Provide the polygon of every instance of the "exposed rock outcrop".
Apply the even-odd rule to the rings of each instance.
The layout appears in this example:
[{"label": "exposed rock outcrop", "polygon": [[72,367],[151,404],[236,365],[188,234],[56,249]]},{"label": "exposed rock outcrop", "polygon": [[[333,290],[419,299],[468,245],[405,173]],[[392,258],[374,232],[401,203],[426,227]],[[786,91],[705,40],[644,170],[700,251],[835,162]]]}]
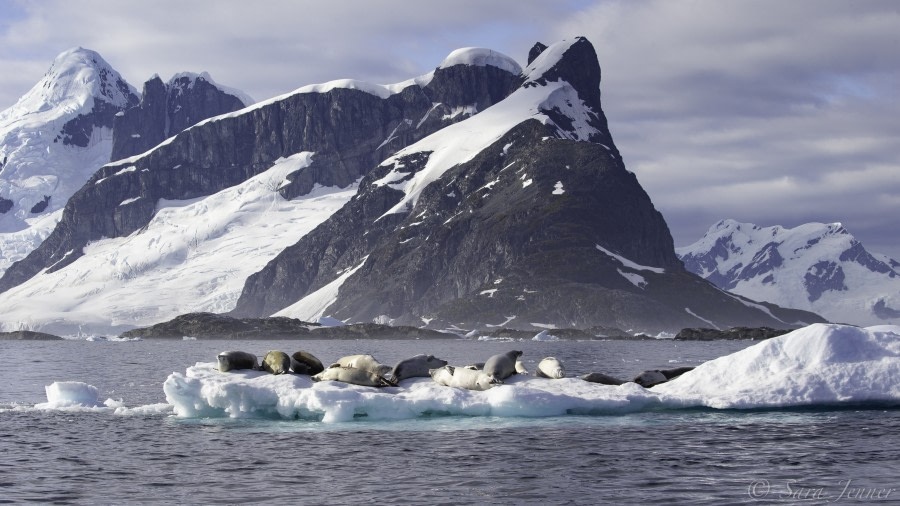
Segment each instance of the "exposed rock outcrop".
[{"label": "exposed rock outcrop", "polygon": [[315,324],[289,318],[245,318],[241,319],[210,313],[192,313],[179,316],[172,320],[148,327],[127,331],[119,336],[122,338],[165,339],[181,339],[185,337],[191,337],[199,339],[286,339],[307,336],[310,332],[309,328]]},{"label": "exposed rock outcrop", "polygon": [[760,340],[767,339],[781,335],[786,334],[789,330],[764,327],[751,328],[747,327],[736,327],[724,330],[708,328],[688,328],[682,329],[673,339],[685,341],[689,340],[694,341],[731,340]]},{"label": "exposed rock outcrop", "polygon": [[145,83],[139,104],[115,116],[113,138],[112,161],[143,153],[157,145],[164,140],[205,119],[239,110],[250,104],[246,104],[238,97],[219,88],[207,74],[195,74],[183,73],[175,76],[166,84],[156,75]]},{"label": "exposed rock outcrop", "polygon": [[62,340],[64,339],[62,337],[46,333],[24,330],[8,332],[0,332],[0,341],[7,340],[35,340],[39,341]]}]

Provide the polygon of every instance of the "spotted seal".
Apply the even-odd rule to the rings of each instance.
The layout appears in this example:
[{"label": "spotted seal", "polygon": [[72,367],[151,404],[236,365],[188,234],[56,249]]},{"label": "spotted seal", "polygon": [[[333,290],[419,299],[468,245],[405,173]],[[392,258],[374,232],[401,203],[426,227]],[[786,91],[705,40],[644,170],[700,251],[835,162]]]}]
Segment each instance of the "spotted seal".
[{"label": "spotted seal", "polygon": [[646,388],[648,388],[666,382],[694,369],[694,367],[682,367],[678,368],[665,370],[651,370],[645,371],[638,375],[633,381],[638,384]]},{"label": "spotted seal", "polygon": [[262,364],[262,369],[272,374],[278,375],[290,372],[291,368],[291,357],[284,352],[275,350],[268,352],[264,358]]},{"label": "spotted seal", "polygon": [[259,367],[256,356],[250,353],[241,351],[222,351],[217,357],[217,363],[219,371],[226,372],[233,370],[247,370],[245,369],[255,370],[259,369]]},{"label": "spotted seal", "polygon": [[616,386],[626,383],[625,381],[618,379],[602,373],[595,372],[580,376],[580,379],[589,382],[607,385],[612,385]]},{"label": "spotted seal", "polygon": [[291,369],[295,374],[312,375],[320,373],[325,369],[320,360],[308,352],[300,350],[291,355]]},{"label": "spotted seal", "polygon": [[501,382],[512,375],[516,373],[516,360],[522,355],[522,351],[515,350],[504,353],[491,356],[485,363],[482,371],[496,381]]},{"label": "spotted seal", "polygon": [[390,376],[393,381],[398,382],[411,377],[429,377],[429,370],[439,368],[447,365],[447,361],[437,358],[432,355],[427,355],[422,354],[403,360],[396,364],[391,372]]}]

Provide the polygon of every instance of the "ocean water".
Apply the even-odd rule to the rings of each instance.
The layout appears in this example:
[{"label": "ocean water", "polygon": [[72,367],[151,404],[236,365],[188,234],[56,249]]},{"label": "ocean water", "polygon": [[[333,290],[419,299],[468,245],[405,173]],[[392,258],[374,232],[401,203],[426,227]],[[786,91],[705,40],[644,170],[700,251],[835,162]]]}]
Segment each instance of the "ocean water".
[{"label": "ocean water", "polygon": [[[308,350],[326,362],[348,354],[369,353],[388,364],[418,353],[432,353],[454,364],[480,362],[495,353],[519,348],[530,371],[542,357],[557,356],[571,375],[597,371],[628,379],[644,369],[692,365],[745,348],[752,342],[599,341],[595,342],[347,341],[163,341],[107,342],[0,342],[4,366],[0,372],[0,502],[104,504],[182,503],[190,504],[279,502],[310,504],[355,504],[365,501],[449,504],[644,504],[805,503],[900,503],[900,410],[857,407],[755,411],[661,410],[621,415],[520,418],[438,416],[398,421],[357,421],[331,424],[306,420],[180,419],[158,405],[165,402],[162,385],[168,375],[199,362],[213,362],[218,351],[239,348],[262,356],[268,349]],[[34,408],[46,400],[44,387],[56,381],[82,381],[100,388],[100,400],[112,398],[131,408],[124,416],[109,409],[68,411]]]}]

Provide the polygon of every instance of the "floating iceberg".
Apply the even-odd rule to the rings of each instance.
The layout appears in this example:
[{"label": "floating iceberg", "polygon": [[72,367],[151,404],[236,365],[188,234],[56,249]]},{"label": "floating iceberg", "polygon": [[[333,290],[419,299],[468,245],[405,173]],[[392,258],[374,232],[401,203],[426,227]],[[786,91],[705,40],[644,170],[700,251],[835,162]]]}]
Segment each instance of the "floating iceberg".
[{"label": "floating iceberg", "polygon": [[685,405],[743,409],[857,403],[900,403],[900,326],[883,326],[864,328],[842,325],[814,324],[782,336],[770,339],[730,355],[707,362],[672,381],[653,387],[654,391],[679,400]]},{"label": "floating iceberg", "polygon": [[65,381],[61,382],[55,382],[45,387],[47,401],[46,406],[50,408],[69,407],[94,407],[98,406],[98,402],[99,391],[97,387],[82,382],[72,381]]},{"label": "floating iceberg", "polygon": [[334,382],[313,382],[305,375],[272,375],[259,371],[219,372],[213,363],[198,363],[183,373],[170,374],[163,386],[167,401],[178,417],[262,417],[340,422],[362,417],[372,420],[387,420],[446,415],[524,417],[618,414],[654,409],[674,409],[697,407],[748,409],[875,402],[900,405],[900,326],[886,326],[863,329],[850,326],[817,324],[762,342],[730,355],[713,360],[667,383],[648,389],[629,383],[617,386],[593,384],[574,377],[554,380],[520,376],[509,378],[505,384],[481,392],[440,386],[427,377],[404,380],[399,386],[379,389]]}]

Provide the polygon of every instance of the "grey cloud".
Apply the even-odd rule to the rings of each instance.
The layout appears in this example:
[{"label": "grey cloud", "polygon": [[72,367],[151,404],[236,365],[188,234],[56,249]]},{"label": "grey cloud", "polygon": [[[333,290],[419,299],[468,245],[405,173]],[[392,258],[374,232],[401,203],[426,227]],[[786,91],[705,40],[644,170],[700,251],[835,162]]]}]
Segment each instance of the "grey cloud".
[{"label": "grey cloud", "polygon": [[215,79],[264,100],[306,84],[348,77],[383,83],[400,81],[431,70],[450,51],[461,46],[487,46],[524,61],[529,45],[584,34],[595,44],[603,71],[603,101],[613,135],[630,170],[634,171],[668,221],[678,246],[695,241],[717,220],[728,217],[761,224],[793,226],[808,221],[841,221],[870,248],[900,259],[900,160],[900,51],[900,6],[890,1],[766,0],[539,2],[504,1],[416,2],[361,1],[320,3],[284,1],[246,2],[188,2],[163,0],[150,7],[124,2],[51,0],[21,4],[29,16],[9,23],[0,36],[0,70],[6,77],[0,92],[0,108],[10,105],[37,80],[57,53],[76,44],[97,50],[137,88],[154,72],[165,78],[179,71],[209,71]]},{"label": "grey cloud", "polygon": [[557,25],[556,36],[582,32],[595,43],[603,70],[603,97],[610,128],[630,170],[634,171],[669,224],[678,246],[697,240],[712,223],[724,217],[768,225],[794,226],[809,221],[840,221],[869,248],[900,258],[900,200],[893,196],[900,194],[900,54],[895,50],[900,38],[900,7],[891,2],[771,1],[687,2],[651,1],[597,3]]}]

